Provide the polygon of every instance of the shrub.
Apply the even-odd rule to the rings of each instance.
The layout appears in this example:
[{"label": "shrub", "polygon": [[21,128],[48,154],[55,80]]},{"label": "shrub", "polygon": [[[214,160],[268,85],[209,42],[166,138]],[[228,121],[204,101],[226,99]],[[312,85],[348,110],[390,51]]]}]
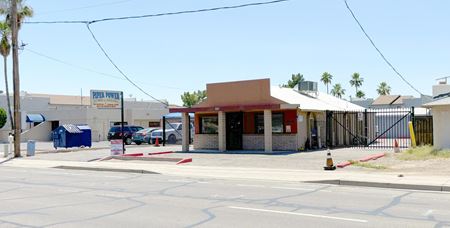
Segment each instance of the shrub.
[{"label": "shrub", "polygon": [[6,123],[7,119],[7,115],[5,110],[2,108],[0,108],[0,128],[3,128]]}]

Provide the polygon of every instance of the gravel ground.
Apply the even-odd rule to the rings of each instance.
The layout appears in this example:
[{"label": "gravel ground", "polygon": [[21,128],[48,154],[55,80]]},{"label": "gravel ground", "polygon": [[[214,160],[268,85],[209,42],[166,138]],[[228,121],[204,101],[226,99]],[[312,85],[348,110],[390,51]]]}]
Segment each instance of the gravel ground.
[{"label": "gravel ground", "polygon": [[395,153],[391,152],[384,157],[380,159],[373,161],[367,162],[375,165],[381,165],[386,167],[386,169],[378,169],[364,168],[352,166],[345,168],[353,171],[365,170],[365,171],[385,173],[395,173],[402,174],[406,173],[413,174],[425,174],[442,176],[446,176],[450,175],[450,167],[448,164],[450,163],[450,159],[438,159],[422,160],[406,161],[398,159],[398,154],[393,154]]}]

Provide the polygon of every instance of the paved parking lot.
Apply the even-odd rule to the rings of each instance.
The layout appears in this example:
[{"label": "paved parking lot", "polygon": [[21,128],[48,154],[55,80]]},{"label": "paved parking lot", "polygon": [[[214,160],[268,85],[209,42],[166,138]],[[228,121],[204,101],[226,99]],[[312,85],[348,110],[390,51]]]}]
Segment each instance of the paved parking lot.
[{"label": "paved parking lot", "polygon": [[[278,169],[296,169],[319,170],[325,165],[326,157],[326,150],[306,152],[281,152],[274,154],[263,154],[253,151],[239,151],[230,153],[204,152],[197,152],[195,151],[188,153],[181,152],[181,145],[169,145],[165,147],[156,147],[146,144],[142,145],[132,145],[126,146],[127,150],[126,153],[152,153],[157,152],[172,151],[177,152],[172,154],[154,155],[160,157],[193,158],[192,165],[201,166],[241,167],[273,168]],[[25,158],[29,159],[57,160],[68,161],[91,161],[97,159],[106,157],[110,155],[109,142],[104,142],[94,143],[93,148],[77,149],[72,151],[68,150],[60,150],[57,152],[53,149],[51,142],[37,142],[36,147],[37,149],[36,156]],[[368,155],[389,151],[385,149],[344,148],[331,151],[335,163],[350,160],[356,160]],[[135,161],[139,163],[145,161]],[[24,150],[23,157],[26,154]],[[23,148],[26,148],[26,143]]]}]

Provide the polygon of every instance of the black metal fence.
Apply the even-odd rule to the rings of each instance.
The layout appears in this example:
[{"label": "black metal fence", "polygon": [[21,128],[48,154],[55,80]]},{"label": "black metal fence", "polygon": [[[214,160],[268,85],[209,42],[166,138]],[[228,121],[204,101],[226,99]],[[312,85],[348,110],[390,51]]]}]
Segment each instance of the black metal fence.
[{"label": "black metal fence", "polygon": [[432,118],[429,116],[415,116],[414,108],[401,108],[397,109],[370,109],[355,111],[326,111],[326,142],[328,147],[361,147],[384,148],[391,148],[397,145],[401,148],[406,148],[411,146],[409,126],[409,122],[413,122],[418,144],[432,144]]}]

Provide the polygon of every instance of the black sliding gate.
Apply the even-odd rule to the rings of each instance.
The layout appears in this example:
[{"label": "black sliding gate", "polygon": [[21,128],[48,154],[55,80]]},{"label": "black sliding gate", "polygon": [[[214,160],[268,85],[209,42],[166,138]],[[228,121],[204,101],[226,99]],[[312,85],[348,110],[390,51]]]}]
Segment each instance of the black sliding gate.
[{"label": "black sliding gate", "polygon": [[411,146],[409,125],[410,120],[413,123],[416,135],[416,141],[418,145],[423,144],[432,144],[432,118],[428,114],[419,116],[415,116],[414,108],[402,109],[368,109],[360,111],[326,111],[326,140],[327,146],[331,148],[336,147],[352,147],[393,148],[397,143],[400,148],[406,148]]}]

